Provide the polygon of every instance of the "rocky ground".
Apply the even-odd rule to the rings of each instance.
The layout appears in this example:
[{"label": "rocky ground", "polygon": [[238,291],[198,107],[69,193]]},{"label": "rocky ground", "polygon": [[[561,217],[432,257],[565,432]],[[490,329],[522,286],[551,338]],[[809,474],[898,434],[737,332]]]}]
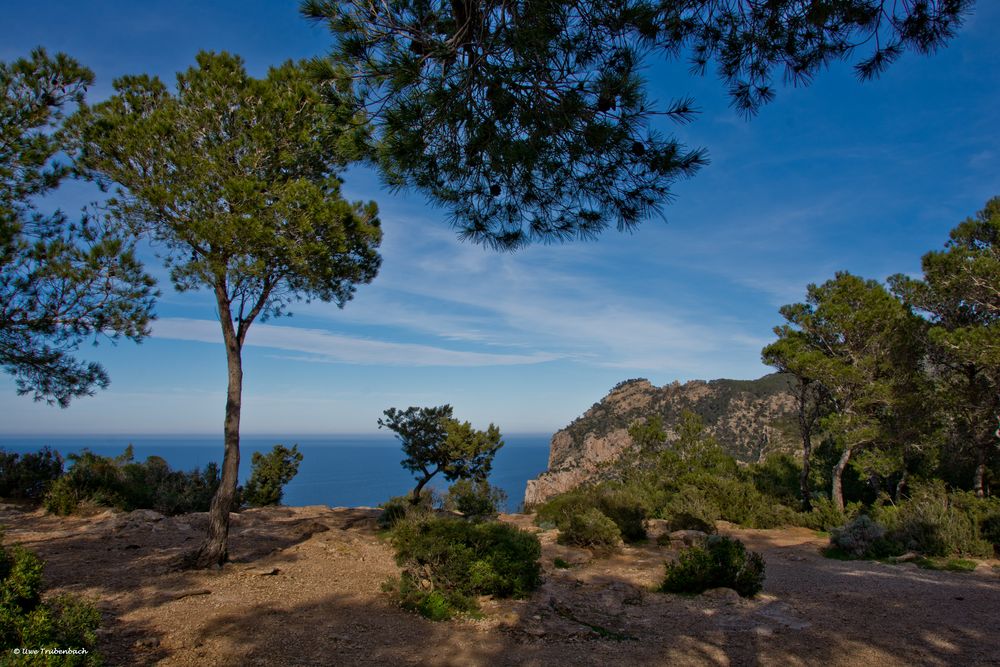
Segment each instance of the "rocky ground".
[{"label": "rocky ground", "polygon": [[[975,665],[1000,664],[1000,575],[992,562],[971,573],[928,572],[913,565],[831,561],[818,553],[826,541],[805,529],[759,530],[722,529],[765,555],[768,573],[763,593],[749,602],[724,589],[690,598],[652,592],[675,549],[648,544],[606,559],[592,559],[588,552],[556,545],[554,531],[541,532],[545,584],[528,601],[483,600],[483,619],[433,623],[397,608],[381,590],[381,583],[398,572],[388,546],[375,533],[377,510],[312,507],[250,510],[234,517],[230,564],[216,571],[176,571],[177,558],[198,544],[206,525],[205,514],[168,518],[146,511],[65,518],[0,505],[0,525],[6,526],[6,541],[23,544],[47,560],[46,578],[53,592],[70,592],[93,598],[104,615],[99,650],[111,665],[533,665],[541,667],[588,665]],[[503,519],[535,531],[529,516],[509,515]],[[554,568],[555,557],[573,564],[569,569]]]}]

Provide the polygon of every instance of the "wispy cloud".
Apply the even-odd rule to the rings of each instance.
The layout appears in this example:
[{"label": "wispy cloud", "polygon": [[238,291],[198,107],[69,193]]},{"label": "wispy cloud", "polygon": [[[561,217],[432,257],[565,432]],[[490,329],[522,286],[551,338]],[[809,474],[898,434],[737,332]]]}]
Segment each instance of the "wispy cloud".
[{"label": "wispy cloud", "polygon": [[[305,354],[302,360],[336,363],[365,364],[396,366],[506,366],[542,363],[559,359],[558,355],[541,352],[526,354],[504,354],[457,350],[418,344],[388,342],[351,337],[317,329],[257,324],[251,329],[246,342],[250,346],[286,350]],[[155,322],[153,335],[160,338],[215,343],[222,343],[218,322],[207,320],[180,318],[165,318]]]},{"label": "wispy cloud", "polygon": [[[422,240],[405,246],[386,244],[384,271],[370,288],[342,312],[316,305],[308,307],[307,314],[354,326],[388,327],[405,335],[417,332],[446,341],[461,341],[489,353],[495,348],[534,350],[559,350],[565,359],[595,367],[628,368],[700,377],[721,358],[731,359],[738,353],[756,365],[760,339],[737,318],[725,317],[725,326],[703,308],[676,301],[668,279],[658,277],[652,283],[642,270],[630,276],[614,256],[615,241],[628,242],[628,237],[606,237],[601,248],[591,245],[531,248],[517,255],[498,255],[467,244],[457,244],[436,222],[406,218],[407,238]],[[392,218],[387,219],[387,240],[395,237]],[[531,359],[541,353],[526,352]]]}]

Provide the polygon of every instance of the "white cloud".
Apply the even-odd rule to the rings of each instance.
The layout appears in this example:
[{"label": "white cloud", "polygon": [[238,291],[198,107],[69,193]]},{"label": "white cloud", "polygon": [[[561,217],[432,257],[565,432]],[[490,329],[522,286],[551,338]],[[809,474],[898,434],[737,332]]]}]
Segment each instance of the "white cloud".
[{"label": "white cloud", "polygon": [[[417,344],[388,342],[351,337],[320,330],[263,324],[256,324],[251,328],[246,341],[246,345],[305,353],[303,360],[336,363],[365,364],[395,366],[506,366],[542,363],[559,359],[558,355],[541,352],[526,354],[503,354],[456,350]],[[155,322],[153,336],[160,338],[216,343],[222,343],[219,325],[216,321],[182,318],[165,318]]]}]

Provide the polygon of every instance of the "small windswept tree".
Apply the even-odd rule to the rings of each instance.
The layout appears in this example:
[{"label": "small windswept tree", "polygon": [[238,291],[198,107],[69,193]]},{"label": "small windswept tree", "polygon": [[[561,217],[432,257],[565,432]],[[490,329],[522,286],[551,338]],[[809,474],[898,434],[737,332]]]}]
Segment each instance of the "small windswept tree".
[{"label": "small windswept tree", "polygon": [[251,476],[243,490],[242,499],[245,504],[254,507],[260,507],[279,504],[283,496],[283,487],[295,477],[303,457],[295,445],[290,449],[278,443],[268,454],[254,452],[252,456],[252,469]]},{"label": "small windswept tree", "polygon": [[229,518],[237,490],[243,373],[242,353],[252,322],[282,315],[293,301],[314,299],[343,305],[352,298],[357,284],[373,281],[380,263],[377,251],[381,236],[375,203],[350,203],[341,198],[339,173],[357,156],[365,126],[344,101],[333,80],[322,85],[301,66],[290,62],[270,70],[264,79],[250,78],[238,56],[201,52],[194,67],[178,75],[174,94],[156,77],[130,76],[115,80],[116,95],[76,117],[82,137],[81,165],[102,185],[116,188],[106,204],[109,217],[146,236],[160,251],[177,291],[207,288],[214,296],[227,360],[228,386],[224,425],[225,450],[221,483],[211,506],[208,536],[191,562],[202,567],[226,561]]},{"label": "small windswept tree", "polygon": [[403,467],[414,473],[418,481],[412,493],[411,501],[414,505],[419,504],[421,491],[434,476],[440,473],[449,481],[460,479],[483,481],[489,476],[495,454],[504,444],[498,427],[491,423],[485,431],[475,430],[469,422],[460,422],[454,419],[452,405],[425,408],[410,407],[405,410],[390,408],[384,411],[385,417],[378,420],[379,428],[385,427],[393,431],[401,442],[406,457],[401,463]]}]

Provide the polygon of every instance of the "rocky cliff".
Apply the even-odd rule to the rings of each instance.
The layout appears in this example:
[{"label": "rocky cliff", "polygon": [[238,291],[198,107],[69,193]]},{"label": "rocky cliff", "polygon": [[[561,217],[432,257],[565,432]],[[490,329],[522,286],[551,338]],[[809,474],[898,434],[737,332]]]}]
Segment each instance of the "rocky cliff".
[{"label": "rocky cliff", "polygon": [[666,428],[669,442],[677,437],[674,428],[683,410],[689,410],[701,416],[707,430],[728,451],[739,460],[745,462],[758,461],[773,451],[794,450],[798,445],[795,422],[796,408],[789,377],[781,374],[772,374],[753,381],[725,380],[678,382],[658,388],[645,379],[628,380],[617,385],[608,395],[552,438],[547,471],[526,485],[525,504],[531,506],[589,480],[603,464],[616,460],[633,444],[627,430],[634,421],[659,414]]}]

